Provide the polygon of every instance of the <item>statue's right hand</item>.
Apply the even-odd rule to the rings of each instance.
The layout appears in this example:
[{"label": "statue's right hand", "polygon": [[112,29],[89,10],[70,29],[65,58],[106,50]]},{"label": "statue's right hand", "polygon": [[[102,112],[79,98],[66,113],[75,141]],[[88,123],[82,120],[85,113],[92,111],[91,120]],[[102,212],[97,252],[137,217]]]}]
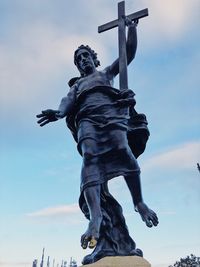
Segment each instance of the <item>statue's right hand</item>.
[{"label": "statue's right hand", "polygon": [[126,16],[124,16],[125,21],[125,25],[129,27],[129,26],[134,25],[136,27],[137,27],[139,20],[138,19],[134,19],[133,21],[129,18]]},{"label": "statue's right hand", "polygon": [[59,120],[58,119],[59,112],[60,111],[56,110],[49,109],[47,110],[42,111],[42,113],[35,116],[38,118],[40,118],[37,122],[41,127],[51,122]]}]

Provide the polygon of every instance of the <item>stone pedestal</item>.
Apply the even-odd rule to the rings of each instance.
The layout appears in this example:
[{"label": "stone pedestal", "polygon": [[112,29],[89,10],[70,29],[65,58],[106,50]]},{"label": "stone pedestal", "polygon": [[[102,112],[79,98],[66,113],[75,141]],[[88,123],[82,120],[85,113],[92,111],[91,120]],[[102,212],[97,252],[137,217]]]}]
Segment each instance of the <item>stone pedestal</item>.
[{"label": "stone pedestal", "polygon": [[117,256],[113,257],[107,257],[103,258],[96,262],[95,263],[81,266],[82,267],[151,267],[151,265],[148,261],[141,257],[135,256]]}]

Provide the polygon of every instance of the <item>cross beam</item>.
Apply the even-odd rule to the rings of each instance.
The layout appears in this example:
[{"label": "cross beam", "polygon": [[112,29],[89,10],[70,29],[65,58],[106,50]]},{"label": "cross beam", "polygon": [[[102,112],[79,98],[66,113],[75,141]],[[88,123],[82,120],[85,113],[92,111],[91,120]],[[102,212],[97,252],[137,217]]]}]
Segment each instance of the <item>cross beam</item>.
[{"label": "cross beam", "polygon": [[[100,33],[111,29],[115,27],[118,27],[118,36],[119,56],[119,75],[120,89],[128,89],[128,84],[127,65],[126,44],[126,35],[125,14],[125,1],[123,1],[118,3],[118,19],[102,25],[98,27],[98,33]],[[131,21],[142,18],[148,16],[148,9],[144,9],[137,12],[131,14],[127,16]]]},{"label": "cross beam", "polygon": [[[129,15],[127,15],[127,19],[128,18],[132,21],[138,19],[148,16],[148,9],[146,9],[148,8],[144,9]],[[101,33],[110,29],[114,28],[118,26],[118,19],[112,21],[102,25],[98,27],[98,33]],[[118,4],[120,4],[119,2]]]}]

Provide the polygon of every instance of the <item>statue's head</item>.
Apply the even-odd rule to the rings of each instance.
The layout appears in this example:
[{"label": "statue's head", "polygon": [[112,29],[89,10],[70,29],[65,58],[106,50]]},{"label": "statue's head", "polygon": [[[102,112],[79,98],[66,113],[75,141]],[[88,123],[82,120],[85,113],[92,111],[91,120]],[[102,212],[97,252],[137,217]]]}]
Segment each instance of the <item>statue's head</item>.
[{"label": "statue's head", "polygon": [[97,53],[93,50],[87,45],[82,45],[78,47],[74,54],[74,63],[77,67],[81,75],[83,76],[92,70],[93,70],[100,65],[100,62],[97,57]]}]

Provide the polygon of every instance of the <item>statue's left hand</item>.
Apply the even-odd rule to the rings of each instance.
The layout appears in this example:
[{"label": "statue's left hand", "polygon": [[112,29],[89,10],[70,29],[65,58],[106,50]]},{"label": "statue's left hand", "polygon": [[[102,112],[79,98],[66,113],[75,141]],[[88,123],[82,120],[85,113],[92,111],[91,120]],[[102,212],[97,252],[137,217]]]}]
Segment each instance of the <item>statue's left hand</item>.
[{"label": "statue's left hand", "polygon": [[48,109],[48,110],[41,111],[43,112],[35,117],[40,118],[37,122],[41,127],[51,122],[59,120],[58,119],[59,111],[57,110]]}]

